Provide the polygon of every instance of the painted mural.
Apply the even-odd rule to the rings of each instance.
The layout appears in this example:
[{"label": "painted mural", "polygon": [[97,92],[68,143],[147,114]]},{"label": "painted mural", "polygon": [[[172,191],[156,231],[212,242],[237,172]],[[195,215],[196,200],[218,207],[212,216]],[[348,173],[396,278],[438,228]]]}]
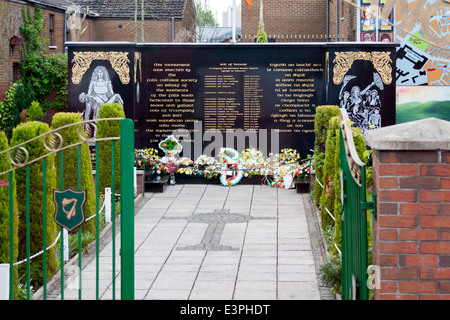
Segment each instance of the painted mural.
[{"label": "painted mural", "polygon": [[397,50],[396,81],[398,86],[413,85],[437,85],[450,86],[450,3],[437,0],[380,0],[379,6],[370,6],[371,0],[360,0],[360,8],[358,16],[360,22],[358,27],[360,41],[367,42],[377,41],[382,42],[396,41],[401,45]]},{"label": "painted mural", "polygon": [[371,0],[360,0],[358,14],[359,23],[358,28],[360,42],[391,41],[398,42],[396,65],[397,101],[396,122],[412,121],[432,116],[447,120],[450,112],[448,95],[450,88],[450,3],[438,0],[380,0],[378,6],[374,6]]},{"label": "painted mural", "polygon": [[397,123],[401,123],[409,121],[419,120],[424,118],[433,117],[445,120],[450,121],[450,86],[397,86],[396,109],[396,119]]}]

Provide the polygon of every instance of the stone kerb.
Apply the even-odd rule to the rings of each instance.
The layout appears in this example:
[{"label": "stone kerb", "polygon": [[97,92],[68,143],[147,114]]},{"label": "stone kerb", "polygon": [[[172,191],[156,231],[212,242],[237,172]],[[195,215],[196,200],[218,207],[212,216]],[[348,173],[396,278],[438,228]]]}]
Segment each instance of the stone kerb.
[{"label": "stone kerb", "polygon": [[367,140],[373,151],[373,168],[374,190],[377,195],[377,217],[373,222],[373,264],[378,267],[380,283],[374,290],[374,299],[450,299],[450,122],[433,118],[429,118],[368,131]]}]

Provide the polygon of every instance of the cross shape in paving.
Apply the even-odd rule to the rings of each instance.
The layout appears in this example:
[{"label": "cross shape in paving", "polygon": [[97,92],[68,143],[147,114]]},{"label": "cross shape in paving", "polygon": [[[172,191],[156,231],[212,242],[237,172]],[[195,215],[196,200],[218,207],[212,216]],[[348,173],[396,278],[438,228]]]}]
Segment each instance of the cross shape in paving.
[{"label": "cross shape in paving", "polygon": [[216,209],[214,212],[201,214],[197,214],[184,218],[193,223],[207,223],[208,225],[202,240],[200,244],[193,245],[182,247],[178,247],[177,250],[201,250],[224,251],[240,250],[238,248],[234,248],[230,246],[225,246],[220,244],[220,240],[226,223],[239,223],[246,222],[255,218],[249,215],[245,215],[234,213],[230,213],[230,209]]}]

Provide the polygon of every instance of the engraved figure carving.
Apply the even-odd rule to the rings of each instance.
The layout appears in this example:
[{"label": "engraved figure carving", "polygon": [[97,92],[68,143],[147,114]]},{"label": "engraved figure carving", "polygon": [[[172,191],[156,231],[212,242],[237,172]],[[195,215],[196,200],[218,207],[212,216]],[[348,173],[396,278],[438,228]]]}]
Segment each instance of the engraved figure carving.
[{"label": "engraved figure carving", "polygon": [[92,120],[97,120],[98,116],[98,112],[100,109],[102,104],[107,103],[119,103],[123,106],[123,100],[119,94],[114,93],[112,85],[107,69],[103,66],[97,66],[94,70],[92,74],[87,93],[83,92],[79,95],[79,101],[86,104],[86,107],[82,114],[85,121],[90,120],[92,115]]},{"label": "engraved figure carving", "polygon": [[[339,94],[340,106],[341,108],[345,108],[351,121],[355,124],[355,127],[359,127],[364,137],[366,133],[370,128],[377,128],[381,127],[381,114],[380,116],[381,102],[378,90],[382,91],[384,87],[383,83],[379,74],[375,72],[373,74],[373,82],[362,90],[359,86],[355,85],[351,87],[350,91],[345,90],[350,81],[357,77],[352,75],[347,75],[344,77],[342,86]],[[372,87],[376,87],[373,90]]]}]

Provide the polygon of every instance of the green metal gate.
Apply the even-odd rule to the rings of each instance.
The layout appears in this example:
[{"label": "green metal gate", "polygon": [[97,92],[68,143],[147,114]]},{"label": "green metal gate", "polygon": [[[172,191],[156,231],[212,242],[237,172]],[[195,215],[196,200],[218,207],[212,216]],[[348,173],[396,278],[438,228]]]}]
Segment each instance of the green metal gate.
[{"label": "green metal gate", "polygon": [[[125,300],[134,300],[134,122],[129,119],[115,118],[111,119],[102,119],[79,122],[63,126],[3,151],[0,154],[7,154],[11,163],[11,169],[0,173],[0,178],[3,182],[1,188],[5,187],[9,188],[9,262],[0,266],[9,266],[9,299],[13,299],[15,287],[14,274],[17,263],[14,259],[14,250],[18,243],[14,243],[13,229],[17,227],[13,218],[14,204],[14,172],[20,168],[24,168],[26,177],[26,194],[18,195],[26,204],[25,216],[26,224],[26,259],[21,262],[26,263],[26,299],[32,299],[30,284],[30,263],[35,253],[30,253],[30,240],[33,235],[30,230],[30,207],[34,205],[30,201],[30,192],[43,192],[43,199],[47,199],[47,170],[55,170],[47,165],[47,157],[54,154],[59,158],[59,181],[56,183],[60,192],[64,189],[63,175],[72,174],[77,176],[78,186],[69,186],[76,191],[81,191],[81,145],[88,144],[95,147],[95,167],[96,171],[95,182],[95,221],[96,275],[95,298],[100,299],[99,288],[99,233],[99,202],[100,198],[99,181],[99,144],[105,141],[111,141],[111,182],[112,228],[112,299],[115,299],[116,278],[120,277],[120,299]],[[120,148],[120,221],[120,273],[116,272],[115,267],[115,239],[116,235],[115,224],[115,174],[116,145],[118,141]],[[120,137],[97,138],[97,123],[100,121],[120,121]],[[42,223],[42,253],[43,268],[42,272],[43,292],[42,299],[47,300],[47,287],[50,279],[47,279],[47,250],[52,244],[46,242],[46,223]],[[67,287],[64,274],[65,263],[63,255],[64,247],[64,227],[60,227],[59,238],[55,240],[54,244],[60,247],[60,297],[64,300],[64,292]],[[43,185],[41,190],[30,190],[30,165],[38,162],[42,164]],[[27,143],[38,140],[49,151],[45,155],[35,159],[28,159]],[[79,142],[69,145],[63,146],[63,137],[57,132],[74,126],[78,127]],[[63,154],[70,148],[77,148],[77,168],[65,168]],[[83,300],[81,283],[82,275],[82,256],[81,245],[78,245],[78,299]],[[43,221],[47,221],[47,216],[55,214],[47,210],[45,201],[43,201],[42,209]],[[82,236],[81,227],[71,233],[78,232],[78,244],[82,244]]]},{"label": "green metal gate", "polygon": [[368,300],[367,276],[368,260],[367,229],[366,210],[372,207],[372,203],[367,203],[366,188],[366,181],[365,164],[358,155],[355,146],[348,116],[345,109],[340,109],[340,155],[341,177],[342,233],[342,287],[344,300]]}]

